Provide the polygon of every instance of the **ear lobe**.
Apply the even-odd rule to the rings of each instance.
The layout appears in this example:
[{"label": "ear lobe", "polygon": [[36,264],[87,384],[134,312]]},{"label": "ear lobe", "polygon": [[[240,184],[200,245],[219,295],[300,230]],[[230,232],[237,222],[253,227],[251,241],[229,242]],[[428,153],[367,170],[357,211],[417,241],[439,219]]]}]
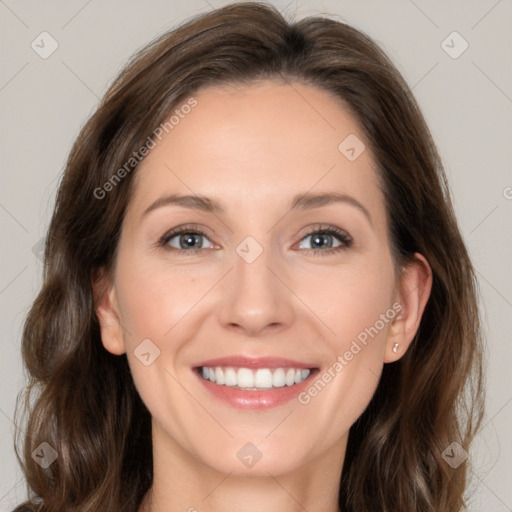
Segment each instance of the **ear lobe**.
[{"label": "ear lobe", "polygon": [[102,343],[106,350],[115,355],[120,355],[126,352],[122,332],[123,330],[121,326],[119,309],[117,301],[115,286],[103,267],[95,272],[92,282],[95,310],[100,326]]},{"label": "ear lobe", "polygon": [[432,271],[426,259],[420,253],[415,253],[411,261],[405,265],[399,284],[398,301],[402,307],[399,314],[394,319],[389,329],[384,356],[384,363],[394,362],[401,358],[406,352],[418,330],[432,287]]}]

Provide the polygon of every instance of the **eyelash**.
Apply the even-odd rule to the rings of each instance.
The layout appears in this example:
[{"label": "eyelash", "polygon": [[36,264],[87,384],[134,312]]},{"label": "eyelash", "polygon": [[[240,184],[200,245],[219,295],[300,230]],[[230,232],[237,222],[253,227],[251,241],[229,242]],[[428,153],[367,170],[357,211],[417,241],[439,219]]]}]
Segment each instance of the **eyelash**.
[{"label": "eyelash", "polygon": [[[315,256],[319,256],[323,253],[332,254],[349,249],[352,245],[353,241],[352,237],[345,232],[335,227],[319,225],[302,237],[300,241],[310,236],[317,234],[326,234],[336,237],[342,243],[337,247],[331,248],[330,250],[314,249],[305,249],[304,252],[311,253]],[[194,255],[206,249],[179,249],[174,247],[170,248],[168,244],[170,240],[179,235],[186,234],[193,234],[202,236],[209,239],[207,234],[195,225],[183,226],[165,234],[161,238],[157,243],[157,247],[168,251],[172,251],[181,254],[185,253]]]}]

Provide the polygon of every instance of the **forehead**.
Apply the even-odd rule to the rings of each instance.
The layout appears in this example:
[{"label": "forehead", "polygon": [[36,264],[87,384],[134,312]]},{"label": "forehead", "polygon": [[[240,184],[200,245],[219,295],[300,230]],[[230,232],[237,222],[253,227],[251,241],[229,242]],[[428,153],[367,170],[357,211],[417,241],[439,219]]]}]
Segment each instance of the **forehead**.
[{"label": "forehead", "polygon": [[144,159],[136,172],[133,197],[129,210],[141,210],[165,192],[207,195],[218,199],[227,210],[240,211],[240,207],[249,200],[255,209],[288,203],[290,198],[299,193],[331,190],[356,196],[361,201],[383,213],[383,205],[372,155],[358,122],[329,92],[309,85],[279,83],[268,81],[250,85],[234,85],[203,89],[194,94],[197,105],[175,119],[175,123]]}]

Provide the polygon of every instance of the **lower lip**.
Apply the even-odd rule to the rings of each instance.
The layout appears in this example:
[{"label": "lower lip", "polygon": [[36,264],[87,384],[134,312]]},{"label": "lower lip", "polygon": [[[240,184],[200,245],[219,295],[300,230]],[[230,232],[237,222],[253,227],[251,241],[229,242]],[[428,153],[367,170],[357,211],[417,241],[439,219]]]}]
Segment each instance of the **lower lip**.
[{"label": "lower lip", "polygon": [[310,380],[318,371],[318,369],[313,369],[307,379],[298,384],[276,388],[264,389],[257,391],[236,389],[232,387],[223,385],[219,385],[203,378],[196,369],[194,371],[207,390],[217,398],[224,401],[233,407],[246,410],[265,410],[285,404],[296,397],[309,386]]}]

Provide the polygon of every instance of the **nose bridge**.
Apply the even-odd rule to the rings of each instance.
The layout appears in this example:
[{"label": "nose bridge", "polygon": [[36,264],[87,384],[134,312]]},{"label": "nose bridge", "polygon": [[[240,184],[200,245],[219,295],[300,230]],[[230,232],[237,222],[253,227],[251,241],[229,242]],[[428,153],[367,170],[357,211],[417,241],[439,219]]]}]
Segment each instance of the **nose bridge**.
[{"label": "nose bridge", "polygon": [[[272,248],[271,237],[267,233],[264,240],[258,235],[259,242],[255,237],[249,235],[239,243],[235,250],[236,254],[234,261],[235,277],[238,283],[259,288],[260,292],[265,291],[269,293],[272,286],[271,272],[269,268],[276,266],[277,256]],[[254,285],[261,285],[255,287]]]},{"label": "nose bridge", "polygon": [[291,322],[293,315],[293,306],[291,302],[291,295],[281,280],[287,281],[283,275],[280,280],[275,275],[281,267],[279,263],[279,254],[274,250],[270,233],[258,236],[259,240],[254,236],[249,235],[236,246],[233,261],[234,268],[229,281],[226,297],[221,314],[221,321],[225,326],[235,325],[246,330],[252,336],[269,325],[285,325]]}]

